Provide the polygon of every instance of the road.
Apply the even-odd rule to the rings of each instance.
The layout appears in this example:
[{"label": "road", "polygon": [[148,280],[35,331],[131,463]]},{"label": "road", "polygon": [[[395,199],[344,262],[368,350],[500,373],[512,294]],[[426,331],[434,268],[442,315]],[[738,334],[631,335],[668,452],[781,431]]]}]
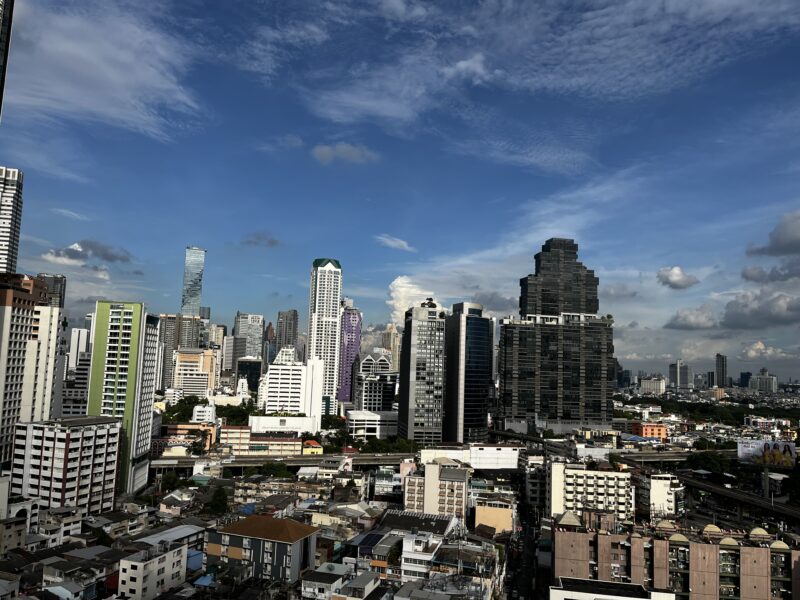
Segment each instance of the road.
[{"label": "road", "polygon": [[[326,454],[324,455],[310,455],[287,457],[279,457],[267,456],[225,459],[221,462],[224,467],[236,467],[259,466],[267,462],[279,462],[291,467],[313,466],[318,465],[323,458],[338,458],[342,456],[337,454]],[[406,460],[414,458],[415,454],[401,453],[394,453],[390,454],[357,454],[353,456],[353,466],[361,466],[396,465]],[[199,461],[203,462],[211,460],[209,456],[199,457],[162,458],[151,459],[151,468],[190,467]]]},{"label": "road", "polygon": [[735,488],[729,488],[706,481],[680,474],[677,474],[678,477],[687,487],[708,492],[717,496],[732,499],[741,504],[761,509],[770,513],[778,514],[784,517],[790,518],[800,523],[800,509],[792,505],[777,503],[771,501],[758,495],[742,491]]}]

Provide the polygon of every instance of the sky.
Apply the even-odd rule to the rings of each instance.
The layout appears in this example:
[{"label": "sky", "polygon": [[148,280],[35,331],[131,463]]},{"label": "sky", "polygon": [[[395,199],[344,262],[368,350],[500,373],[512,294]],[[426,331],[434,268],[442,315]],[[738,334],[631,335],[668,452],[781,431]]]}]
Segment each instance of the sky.
[{"label": "sky", "polygon": [[307,311],[309,270],[314,257],[337,257],[344,267],[344,288],[373,327],[400,320],[405,309],[429,295],[443,303],[476,300],[498,317],[516,313],[520,278],[533,271],[533,256],[549,236],[572,237],[579,243],[581,260],[600,278],[601,312],[615,315],[615,353],[626,369],[666,372],[666,364],[681,356],[699,372],[711,368],[715,352],[728,354],[730,374],[767,367],[783,379],[800,377],[800,86],[800,5],[794,0],[663,0],[420,3],[407,0],[284,2],[170,2],[22,0],[16,10],[0,138],[1,163],[25,171],[20,270],[68,275],[68,308],[73,316],[84,314],[98,298],[145,301],[154,312],[176,312],[179,307],[185,245],[208,249],[202,304],[212,307],[212,321],[230,325],[236,310],[261,313],[274,322],[279,309]]}]

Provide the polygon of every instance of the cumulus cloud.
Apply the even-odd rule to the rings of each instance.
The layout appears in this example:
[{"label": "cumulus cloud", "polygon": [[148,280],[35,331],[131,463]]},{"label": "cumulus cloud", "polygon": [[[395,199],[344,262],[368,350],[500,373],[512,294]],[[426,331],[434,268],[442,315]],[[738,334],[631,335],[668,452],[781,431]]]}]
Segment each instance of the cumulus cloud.
[{"label": "cumulus cloud", "polygon": [[258,231],[247,234],[241,241],[242,245],[255,247],[272,248],[280,245],[280,241],[274,237],[269,233],[265,231]]},{"label": "cumulus cloud", "polygon": [[43,259],[54,264],[77,266],[81,266],[91,259],[112,263],[130,263],[132,256],[126,249],[111,246],[99,241],[85,239],[63,248],[50,250],[42,255]]},{"label": "cumulus cloud", "polygon": [[784,292],[762,289],[757,291],[746,291],[738,293],[735,298],[726,304],[721,322],[722,327],[732,329],[759,329],[782,325],[792,324],[800,322],[800,297],[788,294]]},{"label": "cumulus cloud", "polygon": [[519,299],[505,296],[495,291],[482,291],[474,294],[471,300],[484,306],[485,311],[495,316],[503,317],[516,314],[518,313],[519,303]]},{"label": "cumulus cloud", "polygon": [[443,72],[447,78],[455,78],[468,80],[477,85],[482,83],[491,78],[491,75],[486,66],[485,61],[485,57],[483,53],[479,52],[466,59],[458,61],[453,65],[443,68]]},{"label": "cumulus cloud", "polygon": [[636,297],[639,293],[637,291],[632,289],[625,283],[618,283],[602,286],[600,289],[600,296],[611,299],[627,299]]},{"label": "cumulus cloud", "polygon": [[334,144],[319,144],[314,147],[311,152],[313,157],[323,165],[327,165],[337,160],[355,164],[363,164],[379,160],[379,155],[365,146],[360,144],[352,144],[344,142],[338,142]]},{"label": "cumulus cloud", "polygon": [[787,281],[791,279],[800,278],[800,259],[793,258],[784,261],[779,267],[773,267],[767,270],[759,266],[750,266],[743,268],[741,276],[744,280],[759,283],[770,283]]},{"label": "cumulus cloud", "polygon": [[705,304],[699,307],[683,309],[678,310],[664,326],[664,328],[686,330],[709,329],[716,327],[717,322],[712,305]]},{"label": "cumulus cloud", "polygon": [[661,284],[670,288],[680,290],[688,288],[699,283],[699,279],[692,275],[687,274],[680,266],[674,266],[672,267],[661,267],[657,273],[657,279]]},{"label": "cumulus cloud", "polygon": [[421,287],[408,276],[399,276],[392,281],[389,286],[389,299],[385,303],[391,308],[392,314],[392,322],[397,325],[402,326],[404,323],[404,313],[411,307],[423,301],[429,297],[435,297],[432,292]]},{"label": "cumulus cloud", "polygon": [[407,241],[384,233],[379,235],[374,236],[376,241],[378,241],[380,244],[389,248],[410,252],[417,252],[417,249],[410,245]]},{"label": "cumulus cloud", "polygon": [[746,253],[752,255],[782,256],[800,254],[800,210],[784,214],[775,228],[770,232],[767,245],[761,246],[751,246]]},{"label": "cumulus cloud", "polygon": [[744,361],[754,361],[771,360],[790,359],[797,358],[797,355],[791,354],[780,348],[769,346],[762,341],[756,341],[743,348],[738,358]]}]

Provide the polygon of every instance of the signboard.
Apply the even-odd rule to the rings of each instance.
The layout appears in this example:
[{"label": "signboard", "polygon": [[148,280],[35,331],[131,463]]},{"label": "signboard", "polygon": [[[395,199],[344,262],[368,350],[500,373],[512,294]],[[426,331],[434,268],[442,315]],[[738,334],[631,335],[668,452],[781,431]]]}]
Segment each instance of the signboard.
[{"label": "signboard", "polygon": [[795,444],[791,442],[767,440],[738,440],[737,445],[737,456],[740,461],[747,462],[767,467],[786,468],[794,468],[796,457],[796,451]]}]

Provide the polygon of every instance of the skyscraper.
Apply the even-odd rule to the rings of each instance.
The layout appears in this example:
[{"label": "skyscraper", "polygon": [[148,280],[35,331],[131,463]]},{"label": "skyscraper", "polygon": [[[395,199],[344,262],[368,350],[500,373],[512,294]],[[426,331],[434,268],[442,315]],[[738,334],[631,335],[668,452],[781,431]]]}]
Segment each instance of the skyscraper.
[{"label": "skyscraper", "polygon": [[501,323],[499,367],[500,371],[500,403],[506,427],[532,428],[568,431],[575,427],[606,427],[613,417],[611,396],[614,383],[614,368],[612,319],[598,316],[597,277],[577,259],[578,246],[573,240],[554,238],[547,241],[535,258],[535,273],[521,279],[520,319],[505,319]]},{"label": "skyscraper", "polygon": [[715,359],[715,382],[717,386],[722,388],[728,386],[727,361],[727,356],[717,353]]},{"label": "skyscraper", "polygon": [[342,269],[338,260],[327,258],[319,258],[313,261],[310,280],[308,335],[306,358],[318,358],[323,360],[324,368],[323,391],[323,401],[325,414],[336,414],[338,408],[336,394],[338,386],[339,364],[339,346],[341,325],[340,308],[342,285]]},{"label": "skyscraper", "polygon": [[52,397],[56,376],[56,359],[60,322],[60,308],[49,306],[46,283],[41,279],[19,274],[0,274],[0,463],[10,460],[14,433],[16,423],[50,418]]},{"label": "skyscraper", "polygon": [[297,345],[298,335],[298,322],[299,320],[298,311],[294,309],[284,311],[279,311],[277,323],[277,350],[279,352],[283,348],[288,346],[293,348]]},{"label": "skyscraper", "polygon": [[0,273],[16,273],[23,202],[22,194],[23,190],[23,172],[17,169],[5,167],[0,167]]},{"label": "skyscraper", "polygon": [[4,95],[5,81],[7,70],[11,38],[14,4],[15,0],[0,0],[0,117],[2,114],[2,110]]},{"label": "skyscraper", "polygon": [[392,363],[395,370],[398,370],[401,363],[401,336],[396,327],[393,323],[389,323],[386,327],[386,329],[382,334],[382,347],[390,351],[392,358]]},{"label": "skyscraper", "polygon": [[161,344],[163,354],[160,361],[161,367],[160,381],[163,389],[173,387],[173,353],[180,348],[200,348],[201,322],[200,316],[189,316],[170,314],[161,314],[158,319],[159,331],[159,340]]},{"label": "skyscraper", "polygon": [[234,324],[233,333],[234,337],[242,337],[247,339],[246,350],[246,355],[248,356],[261,358],[263,353],[264,327],[264,315],[245,313],[237,311]]},{"label": "skyscraper", "polygon": [[269,364],[276,358],[278,350],[277,349],[277,337],[275,329],[271,321],[266,326],[264,333],[264,339],[263,356],[265,365]]},{"label": "skyscraper", "polygon": [[181,314],[185,316],[200,316],[200,306],[202,290],[202,283],[206,250],[193,246],[186,246],[183,285],[181,303]]},{"label": "skyscraper", "polygon": [[88,415],[121,418],[123,432],[119,458],[118,490],[123,493],[135,493],[146,485],[148,476],[153,410],[159,342],[159,325],[157,316],[147,314],[143,303],[129,302],[98,301],[94,315],[91,365],[88,396]]},{"label": "skyscraper", "polygon": [[59,274],[52,274],[40,273],[36,276],[40,279],[44,280],[47,285],[48,301],[49,305],[55,307],[63,309],[64,308],[66,289],[66,276]]},{"label": "skyscraper", "polygon": [[442,424],[444,413],[445,381],[445,316],[441,309],[430,297],[418,307],[411,307],[405,314],[405,323],[402,341],[398,426],[398,436],[426,445],[436,444],[442,442]]},{"label": "skyscraper", "polygon": [[682,359],[677,359],[675,363],[671,363],[668,368],[670,384],[673,387],[677,390],[690,390],[693,386],[693,375],[689,365],[685,363]]},{"label": "skyscraper", "polygon": [[351,391],[353,372],[353,366],[360,350],[363,318],[361,312],[353,306],[353,301],[346,297],[342,302],[342,307],[340,341],[338,385],[337,402],[349,402],[351,397]]},{"label": "skyscraper", "polygon": [[444,440],[454,442],[486,442],[488,434],[488,416],[489,402],[494,385],[493,376],[495,319],[483,315],[483,305],[463,302],[453,305],[453,313],[447,316],[445,326],[446,365],[445,404],[443,430]]},{"label": "skyscraper", "polygon": [[226,336],[223,341],[222,354],[222,371],[236,371],[238,360],[247,355],[247,339],[243,337],[231,336]]}]

